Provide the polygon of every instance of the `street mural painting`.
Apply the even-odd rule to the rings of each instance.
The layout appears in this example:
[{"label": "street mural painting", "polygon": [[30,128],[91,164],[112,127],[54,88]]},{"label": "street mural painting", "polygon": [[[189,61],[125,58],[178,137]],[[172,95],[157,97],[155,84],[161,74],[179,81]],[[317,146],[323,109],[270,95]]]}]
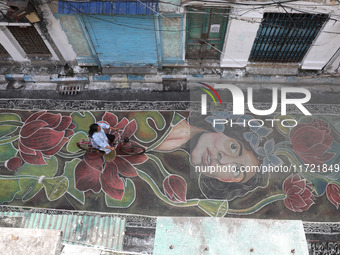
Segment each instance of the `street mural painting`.
[{"label": "street mural painting", "polygon": [[[245,127],[238,125],[229,126],[221,124],[212,125],[215,119],[232,119],[239,123],[253,119],[250,115],[235,116],[224,112],[215,112],[205,116],[190,111],[138,111],[134,112],[86,111],[79,112],[29,111],[8,111],[0,112],[0,204],[5,205],[73,210],[89,210],[106,212],[150,215],[183,216],[249,216],[260,218],[295,219],[322,221],[338,221],[340,198],[340,119],[335,116],[288,116],[296,120],[298,124],[294,127],[283,126],[279,120],[268,125]],[[123,130],[123,136],[130,137],[131,141],[145,147],[145,153],[140,155],[125,155],[118,152],[114,160],[107,162],[101,153],[81,151],[76,144],[83,138],[88,138],[87,134],[90,123],[103,122]],[[277,120],[286,116],[276,116]]]}]

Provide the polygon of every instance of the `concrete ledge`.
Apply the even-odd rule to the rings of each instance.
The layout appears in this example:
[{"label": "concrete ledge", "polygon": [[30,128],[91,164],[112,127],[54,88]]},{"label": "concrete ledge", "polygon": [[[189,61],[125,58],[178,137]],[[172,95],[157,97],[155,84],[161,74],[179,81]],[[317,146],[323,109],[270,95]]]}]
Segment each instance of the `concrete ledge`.
[{"label": "concrete ledge", "polygon": [[52,82],[63,83],[72,83],[89,82],[89,79],[87,77],[83,77],[79,76],[80,77],[65,77],[53,78],[52,77],[50,81]]},{"label": "concrete ledge", "polygon": [[6,80],[10,81],[17,80],[22,80],[23,82],[25,75],[23,74],[6,74],[5,76]]},{"label": "concrete ledge", "polygon": [[130,87],[130,83],[126,82],[118,82],[114,84],[114,87],[118,89],[129,89]]},{"label": "concrete ledge", "polygon": [[127,82],[127,75],[111,75],[110,77],[110,81],[113,82],[119,82],[117,83],[122,82]]},{"label": "concrete ledge", "polygon": [[131,89],[136,90],[141,89],[141,83],[131,83],[130,85]]},{"label": "concrete ledge", "polygon": [[268,220],[248,219],[226,218],[198,218],[176,217],[159,217],[157,221],[155,241],[154,255],[212,254],[230,254],[234,255],[255,254],[265,254],[286,255],[291,254],[308,255],[308,250],[306,238],[304,232],[302,221],[284,220]]},{"label": "concrete ledge", "polygon": [[162,80],[162,76],[158,75],[145,75],[144,79],[146,83],[147,82],[158,83],[162,83],[163,79]]},{"label": "concrete ledge", "polygon": [[72,245],[66,244],[63,249],[61,255],[101,255],[102,253],[103,252],[99,249],[74,245]]},{"label": "concrete ledge", "polygon": [[1,254],[11,255],[28,254],[60,255],[61,254],[62,248],[62,231],[56,230],[46,230],[32,229],[10,228],[0,228],[0,248]]},{"label": "concrete ledge", "polygon": [[102,68],[102,73],[105,74],[155,74],[158,72],[157,67],[149,66],[142,66],[140,67],[106,67]]},{"label": "concrete ledge", "polygon": [[114,84],[109,82],[90,82],[88,86],[88,90],[103,90],[115,88]]},{"label": "concrete ledge", "polygon": [[144,90],[149,90],[162,91],[163,89],[163,84],[161,83],[153,83],[149,82],[151,83],[141,83],[141,89]]},{"label": "concrete ledge", "polygon": [[[273,85],[278,86],[294,86],[303,87],[316,91],[339,92],[340,88],[340,75],[298,76],[270,75],[246,75],[244,70],[224,70],[222,74],[183,74],[166,75],[161,73],[149,74],[119,74],[97,75],[66,77],[58,77],[58,74],[45,75],[13,74],[0,75],[0,91],[12,88],[6,84],[11,81],[19,81],[24,83],[23,89],[21,85],[20,89],[31,90],[56,90],[56,84],[88,84],[88,90],[124,89],[165,91],[170,90],[188,90],[203,82],[208,84],[216,88],[223,88],[224,85],[233,84],[241,88],[245,88],[251,86],[258,89],[265,88],[270,89]],[[180,85],[185,83],[185,86]]]},{"label": "concrete ledge", "polygon": [[110,81],[110,76],[108,75],[95,75],[93,76],[92,77],[93,81],[101,81],[105,82],[106,81]]},{"label": "concrete ledge", "polygon": [[57,88],[57,84],[55,83],[40,83],[29,82],[25,83],[25,90],[56,90]]},{"label": "concrete ledge", "polygon": [[331,88],[332,92],[340,92],[340,85],[331,85]]},{"label": "concrete ledge", "polygon": [[0,227],[6,227],[6,228],[10,227],[19,228],[23,227],[23,223],[24,219],[23,217],[19,217],[15,216],[13,217],[4,216],[0,217]]},{"label": "concrete ledge", "polygon": [[5,75],[0,75],[0,82],[2,83],[7,82],[6,77]]}]

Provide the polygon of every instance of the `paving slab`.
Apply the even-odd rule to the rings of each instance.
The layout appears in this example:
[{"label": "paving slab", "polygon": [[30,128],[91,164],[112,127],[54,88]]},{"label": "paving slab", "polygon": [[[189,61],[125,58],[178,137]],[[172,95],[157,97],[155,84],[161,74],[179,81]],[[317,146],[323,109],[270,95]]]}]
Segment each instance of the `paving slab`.
[{"label": "paving slab", "polygon": [[307,255],[308,251],[306,239],[304,232],[302,221],[241,219],[233,218],[228,219],[224,218],[205,218],[167,217],[161,217],[157,219],[154,255],[174,254],[178,255],[187,254],[207,254],[211,255],[228,254],[238,255],[251,254],[261,254],[265,255],[272,254],[280,255],[289,254],[294,254]]},{"label": "paving slab", "polygon": [[84,247],[75,245],[65,245],[62,251],[61,255],[101,255],[101,250],[96,249],[88,247]]},{"label": "paving slab", "polygon": [[0,228],[0,246],[1,254],[12,255],[19,255],[23,254],[38,255],[44,254],[45,255],[57,255],[61,254],[62,246],[62,232],[57,230],[26,229],[18,228]]}]

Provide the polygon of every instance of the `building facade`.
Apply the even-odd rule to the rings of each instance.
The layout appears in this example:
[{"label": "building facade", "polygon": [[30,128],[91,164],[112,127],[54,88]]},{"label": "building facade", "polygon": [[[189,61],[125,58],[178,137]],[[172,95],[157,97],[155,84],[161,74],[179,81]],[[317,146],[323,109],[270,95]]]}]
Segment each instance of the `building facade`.
[{"label": "building facade", "polygon": [[[155,73],[164,70],[175,70],[180,72],[188,68],[199,68],[255,71],[261,73],[270,70],[287,69],[296,74],[300,71],[311,70],[332,73],[338,72],[340,60],[340,4],[336,1],[296,1],[266,2],[232,1],[228,2],[210,1],[183,1],[177,0],[159,1],[155,0],[79,1],[63,1],[35,2],[31,0],[23,7],[11,2],[3,2],[0,36],[0,57],[2,63],[37,65],[43,62],[71,66],[93,66],[103,69],[110,70],[114,73],[132,73],[136,72]],[[18,15],[23,9],[25,14]]]}]

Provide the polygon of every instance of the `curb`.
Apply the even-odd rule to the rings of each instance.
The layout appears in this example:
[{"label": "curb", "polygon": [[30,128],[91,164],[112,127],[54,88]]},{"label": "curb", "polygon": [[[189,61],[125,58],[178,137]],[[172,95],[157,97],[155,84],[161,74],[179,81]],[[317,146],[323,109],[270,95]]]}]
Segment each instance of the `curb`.
[{"label": "curb", "polygon": [[237,84],[242,90],[250,85],[260,89],[270,89],[273,85],[278,86],[293,86],[306,87],[313,90],[319,91],[340,92],[340,76],[329,76],[325,77],[315,76],[307,76],[303,77],[291,76],[271,76],[259,75],[243,76],[236,73],[229,73],[220,75],[216,74],[210,74],[166,75],[159,74],[153,75],[115,75],[94,75],[88,76],[60,77],[56,74],[50,75],[35,75],[13,74],[0,75],[0,90],[6,90],[8,82],[13,81],[18,81],[23,82],[24,86],[20,89],[29,90],[56,90],[57,84],[69,85],[76,84],[85,84],[84,88],[88,90],[126,89],[139,90],[166,91],[182,91],[189,90],[196,86],[199,86],[198,82],[204,82],[216,88],[223,88],[223,85],[232,84]]}]

